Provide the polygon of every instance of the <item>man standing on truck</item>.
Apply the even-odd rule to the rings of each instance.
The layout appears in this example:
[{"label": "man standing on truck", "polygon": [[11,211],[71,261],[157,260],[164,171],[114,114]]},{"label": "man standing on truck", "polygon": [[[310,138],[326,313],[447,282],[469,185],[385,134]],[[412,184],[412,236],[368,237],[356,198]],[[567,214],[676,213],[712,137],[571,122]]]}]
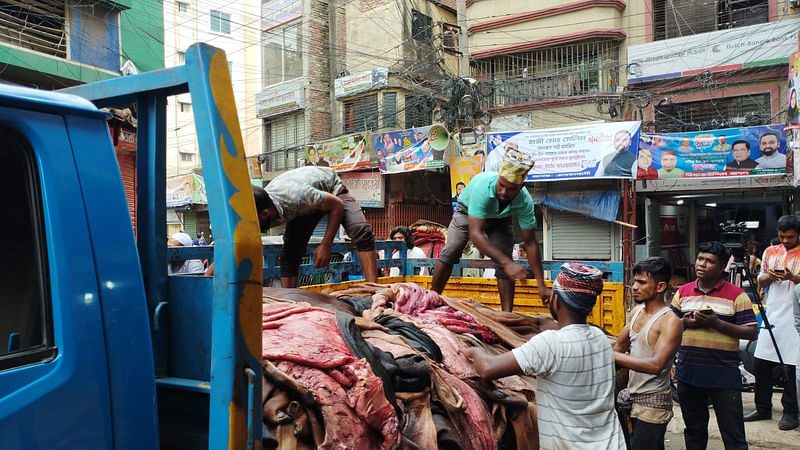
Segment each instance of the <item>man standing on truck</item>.
[{"label": "man standing on truck", "polygon": [[502,310],[512,312],[516,281],[527,278],[527,269],[514,262],[512,255],[514,241],[511,215],[516,215],[522,234],[523,242],[530,266],[537,281],[539,294],[544,301],[549,297],[549,291],[545,285],[538,244],[535,234],[534,204],[529,193],[524,187],[526,176],[535,163],[529,156],[513,148],[507,148],[497,172],[484,172],[475,176],[459,196],[447,234],[447,242],[436,263],[432,281],[432,290],[441,293],[450,277],[453,265],[459,262],[463,249],[470,240],[481,253],[489,257],[495,262],[496,274]]},{"label": "man standing on truck", "polygon": [[724,444],[726,449],[747,449],[742,409],[739,346],[739,339],[754,340],[757,335],[756,321],[750,299],[742,289],[725,280],[722,275],[728,258],[728,252],[721,242],[714,241],[699,244],[695,268],[697,279],[680,287],[674,297],[671,307],[681,318],[683,329],[682,342],[678,352],[675,375],[680,405],[685,424],[684,437],[686,449],[705,449],[708,441],[709,397],[713,406]]},{"label": "man standing on truck", "polygon": [[327,225],[324,237],[314,252],[314,268],[321,268],[329,265],[332,244],[340,225],[344,226],[346,232],[357,249],[365,278],[369,282],[377,282],[377,262],[374,233],[355,198],[351,195],[336,172],[328,167],[307,166],[284,172],[271,181],[265,189],[253,187],[256,206],[262,231],[280,224],[286,224],[279,259],[281,283],[284,288],[297,287],[300,261],[305,254],[308,243],[313,231],[323,216],[328,216]]},{"label": "man standing on truck", "polygon": [[629,397],[632,404],[630,415],[633,426],[632,450],[664,449],[664,438],[667,426],[673,415],[672,407],[670,371],[674,357],[680,345],[682,330],[681,321],[665,303],[664,296],[671,274],[671,268],[663,257],[646,258],[633,267],[633,282],[631,288],[634,301],[640,306],[633,313],[630,322],[626,324],[614,343],[615,361],[618,365],[630,369],[627,389],[623,397]]},{"label": "man standing on truck", "polygon": [[557,327],[537,334],[520,347],[500,355],[491,354],[479,347],[471,347],[463,353],[474,362],[475,368],[481,378],[488,380],[514,375],[524,374],[537,376],[536,400],[541,448],[626,449],[621,427],[614,407],[615,375],[614,354],[606,336],[601,329],[585,322],[603,288],[602,273],[596,268],[575,263],[565,263],[553,284],[553,294],[549,301],[550,312],[557,321]]}]

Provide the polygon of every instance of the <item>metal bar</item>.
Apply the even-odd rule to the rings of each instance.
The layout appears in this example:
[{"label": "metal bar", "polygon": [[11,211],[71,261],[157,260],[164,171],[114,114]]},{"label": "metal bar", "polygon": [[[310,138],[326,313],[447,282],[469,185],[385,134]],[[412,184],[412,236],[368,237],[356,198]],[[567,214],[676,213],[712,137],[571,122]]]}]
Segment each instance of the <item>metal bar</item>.
[{"label": "metal bar", "polygon": [[160,96],[174,95],[188,91],[186,71],[186,66],[177,66],[131,77],[122,77],[66,88],[59,91],[63,92],[78,95],[92,101],[99,107],[116,106],[133,102],[141,93],[146,92]]}]

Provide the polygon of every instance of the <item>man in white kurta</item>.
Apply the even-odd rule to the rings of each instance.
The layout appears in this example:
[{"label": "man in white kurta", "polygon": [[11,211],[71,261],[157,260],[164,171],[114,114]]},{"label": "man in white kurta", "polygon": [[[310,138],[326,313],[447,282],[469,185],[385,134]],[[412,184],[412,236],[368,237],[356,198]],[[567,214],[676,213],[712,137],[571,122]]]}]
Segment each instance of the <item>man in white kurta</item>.
[{"label": "man in white kurta", "polygon": [[[800,281],[800,220],[792,214],[779,218],[777,225],[780,244],[766,248],[762,258],[762,269],[758,279],[759,286],[767,289],[765,304],[767,311],[766,316],[770,324],[785,366],[783,393],[781,402],[783,407],[783,416],[779,424],[780,430],[789,430],[799,427],[795,368],[798,363],[798,351],[800,347],[800,338],[794,327],[794,305],[798,300],[798,285]],[[761,328],[756,346],[754,368],[756,379],[755,401],[756,409],[744,415],[745,421],[761,420],[770,418],[772,410],[772,388],[776,381],[773,375],[773,369],[779,365],[779,357],[768,331]]]}]

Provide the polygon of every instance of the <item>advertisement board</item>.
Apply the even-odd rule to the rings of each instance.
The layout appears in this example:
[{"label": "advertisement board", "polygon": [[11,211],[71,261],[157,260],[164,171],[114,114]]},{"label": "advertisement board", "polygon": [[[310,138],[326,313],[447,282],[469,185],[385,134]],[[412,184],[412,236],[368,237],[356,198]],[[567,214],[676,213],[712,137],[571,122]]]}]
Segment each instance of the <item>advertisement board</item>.
[{"label": "advertisement board", "polygon": [[335,98],[345,97],[372,90],[383,88],[388,86],[388,69],[384,68],[378,68],[348,76],[335,79]]},{"label": "advertisement board", "polygon": [[307,147],[305,151],[305,166],[312,165],[330,167],[338,172],[342,172],[354,170],[362,168],[369,168],[371,164],[370,159],[371,152],[368,149],[368,140],[366,136],[361,134],[354,134],[343,136],[317,143]]},{"label": "advertisement board", "polygon": [[168,208],[187,206],[193,204],[208,204],[203,178],[195,173],[182,176],[176,177],[167,180],[167,191],[166,200]]},{"label": "advertisement board", "polygon": [[396,173],[423,170],[427,168],[440,168],[445,167],[444,150],[437,151],[431,148],[428,141],[428,133],[431,126],[373,134],[370,137],[371,146],[376,152],[380,173]]},{"label": "advertisement board", "polygon": [[466,156],[450,158],[449,162],[451,183],[452,203],[456,202],[461,192],[475,175],[481,172],[483,163],[483,156]]},{"label": "advertisement board", "polygon": [[629,83],[634,83],[696,75],[705,71],[713,71],[731,70],[786,63],[790,54],[797,50],[797,40],[796,33],[800,25],[800,19],[792,19],[716,31],[628,46],[627,77]]},{"label": "advertisement board", "polygon": [[368,172],[350,172],[342,174],[341,177],[350,194],[355,198],[362,207],[369,207],[380,208],[384,206],[384,187],[383,178],[379,172],[374,171]]},{"label": "advertisement board", "polygon": [[786,174],[786,142],[783,125],[763,126],[714,130],[686,133],[642,134],[639,146],[639,159],[638,178],[643,179],[752,176],[781,175]]},{"label": "advertisement board", "polygon": [[305,108],[304,84],[302,80],[295,80],[270,87],[255,95],[257,118],[265,118]]},{"label": "advertisement board", "polygon": [[529,172],[527,181],[598,178],[634,178],[637,162],[640,122],[636,121],[620,122],[596,123],[558,128],[512,132],[488,133],[487,156],[484,171],[497,171],[507,148],[515,148],[531,156],[535,162],[533,169]]}]

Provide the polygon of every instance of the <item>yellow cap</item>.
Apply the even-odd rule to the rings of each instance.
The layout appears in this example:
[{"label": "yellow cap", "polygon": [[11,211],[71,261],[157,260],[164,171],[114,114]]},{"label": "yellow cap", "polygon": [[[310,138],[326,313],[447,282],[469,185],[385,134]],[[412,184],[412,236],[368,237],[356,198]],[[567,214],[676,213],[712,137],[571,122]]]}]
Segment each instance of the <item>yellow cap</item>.
[{"label": "yellow cap", "polygon": [[534,161],[527,155],[514,148],[507,148],[502,160],[498,171],[499,175],[514,184],[524,184],[528,173],[534,165]]}]

